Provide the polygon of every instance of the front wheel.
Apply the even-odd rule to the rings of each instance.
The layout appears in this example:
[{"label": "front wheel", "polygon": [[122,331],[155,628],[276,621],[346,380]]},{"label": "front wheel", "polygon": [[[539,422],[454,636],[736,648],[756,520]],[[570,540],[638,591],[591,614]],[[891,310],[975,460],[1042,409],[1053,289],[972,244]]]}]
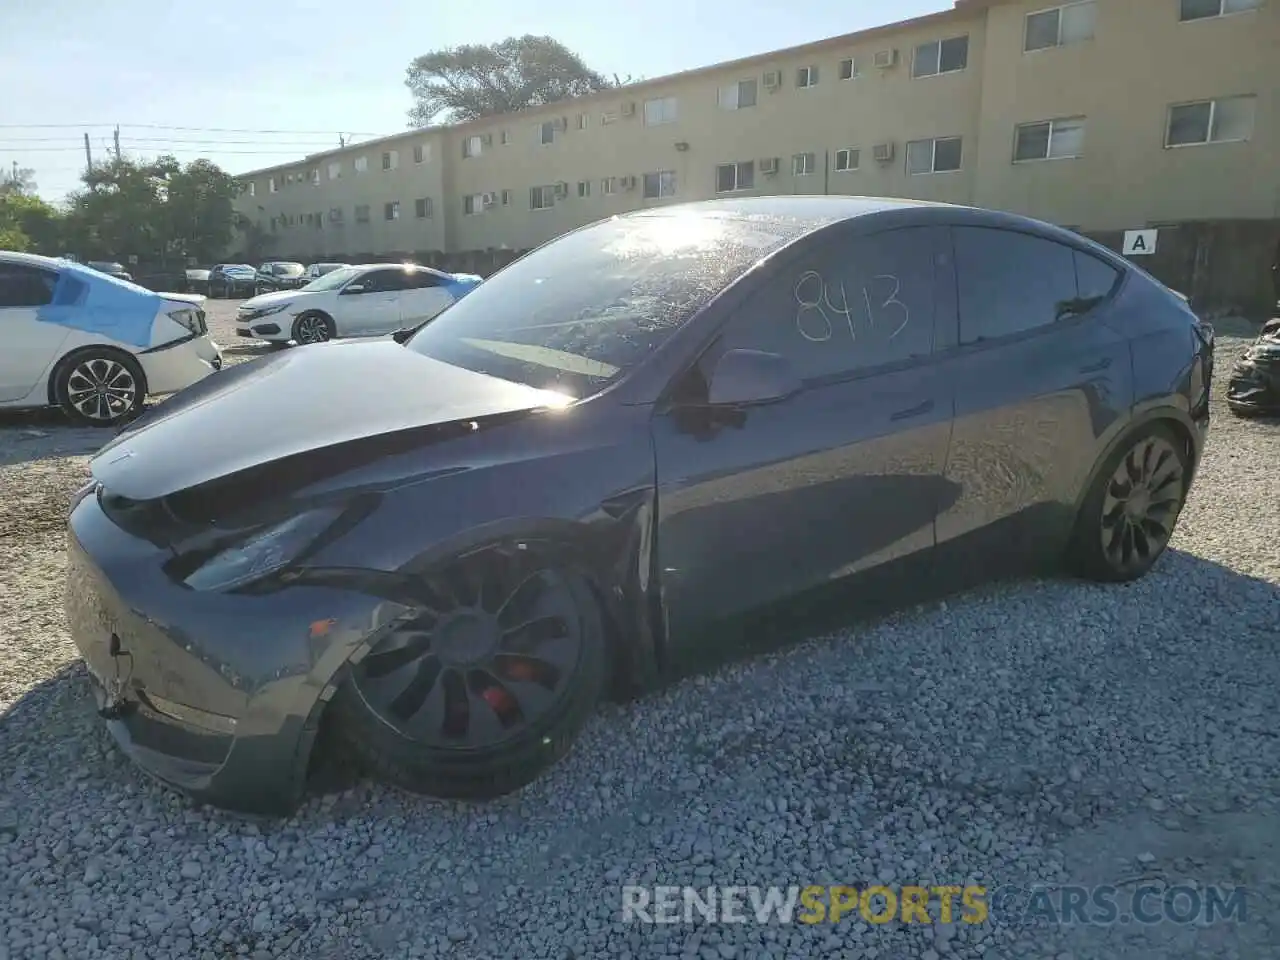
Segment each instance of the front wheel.
[{"label": "front wheel", "polygon": [[423,608],[384,638],[355,667],[332,701],[336,734],[375,776],[410,792],[455,799],[488,799],[516,791],[538,777],[566,754],[603,694],[608,676],[606,639],[601,611],[590,587],[577,572],[540,561],[528,551],[497,547],[459,560],[437,575],[420,581]]},{"label": "front wheel", "polygon": [[139,412],[145,400],[146,392],[143,373],[135,360],[122,353],[100,349],[94,349],[77,354],[62,363],[54,374],[54,396],[69,419],[78,424],[99,427],[115,426]]},{"label": "front wheel", "polygon": [[1153,425],[1136,433],[1109,457],[1082,506],[1071,549],[1072,566],[1085,578],[1105,582],[1123,582],[1139,579],[1151,569],[1167,547],[1187,496],[1190,458],[1185,446],[1166,426]]},{"label": "front wheel", "polygon": [[333,320],[323,313],[315,312],[308,312],[301,315],[295,320],[292,331],[293,339],[300,345],[324,342],[332,339],[337,335]]}]

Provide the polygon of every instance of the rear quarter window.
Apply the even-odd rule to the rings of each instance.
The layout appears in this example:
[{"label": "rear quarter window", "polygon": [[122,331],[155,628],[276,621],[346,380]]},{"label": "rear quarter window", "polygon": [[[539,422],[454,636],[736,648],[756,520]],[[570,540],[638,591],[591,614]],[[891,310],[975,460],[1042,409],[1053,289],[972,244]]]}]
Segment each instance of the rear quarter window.
[{"label": "rear quarter window", "polygon": [[1100,301],[1108,297],[1114,290],[1122,275],[1118,269],[1090,254],[1078,250],[1074,253],[1079,296],[1082,301]]}]

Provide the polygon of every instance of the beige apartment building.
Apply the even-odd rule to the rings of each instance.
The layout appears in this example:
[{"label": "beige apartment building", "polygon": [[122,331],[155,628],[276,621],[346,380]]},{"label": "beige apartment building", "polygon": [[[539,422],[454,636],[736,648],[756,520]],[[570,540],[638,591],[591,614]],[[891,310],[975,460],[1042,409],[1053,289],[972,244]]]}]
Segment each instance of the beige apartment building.
[{"label": "beige apartment building", "polygon": [[1094,233],[1198,221],[1277,221],[1280,207],[1280,0],[1080,0],[1052,6],[1041,0],[957,0],[953,10],[644,82],[522,113],[396,135],[246,174],[239,210],[273,236],[273,254],[301,259],[460,255],[473,251],[526,249],[579,225],[636,208],[726,196],[773,194],[855,194],[932,199],[1011,210]]}]

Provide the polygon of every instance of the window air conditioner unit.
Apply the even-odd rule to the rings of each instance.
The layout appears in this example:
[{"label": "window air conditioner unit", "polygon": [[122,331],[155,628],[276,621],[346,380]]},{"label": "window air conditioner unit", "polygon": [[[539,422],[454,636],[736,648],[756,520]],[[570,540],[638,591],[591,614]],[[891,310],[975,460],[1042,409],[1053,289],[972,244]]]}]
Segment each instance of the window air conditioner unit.
[{"label": "window air conditioner unit", "polygon": [[760,169],[762,174],[769,176],[777,175],[779,167],[779,158],[766,158],[760,160]]},{"label": "window air conditioner unit", "polygon": [[874,66],[881,69],[887,69],[896,66],[898,61],[898,50],[895,48],[880,51],[874,54]]},{"label": "window air conditioner unit", "polygon": [[495,205],[497,198],[497,194],[493,192],[488,192],[483,194],[482,199],[483,205],[487,207]]},{"label": "window air conditioner unit", "polygon": [[776,91],[781,85],[781,75],[779,71],[769,71],[764,74],[763,80],[764,86],[768,91]]},{"label": "window air conditioner unit", "polygon": [[634,116],[636,108],[635,102],[627,102],[621,105],[621,116],[628,117]]},{"label": "window air conditioner unit", "polygon": [[876,161],[882,163],[890,162],[894,159],[895,151],[893,142],[884,143],[876,144],[873,149],[873,156]]},{"label": "window air conditioner unit", "polygon": [[554,185],[554,189],[556,197],[562,199],[567,197],[568,191],[568,186],[567,182],[559,182]]}]

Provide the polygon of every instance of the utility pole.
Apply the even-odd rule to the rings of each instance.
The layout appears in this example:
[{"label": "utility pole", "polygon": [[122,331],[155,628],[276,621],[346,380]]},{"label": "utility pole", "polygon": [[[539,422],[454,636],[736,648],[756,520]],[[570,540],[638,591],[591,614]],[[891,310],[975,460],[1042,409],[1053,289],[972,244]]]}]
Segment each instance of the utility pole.
[{"label": "utility pole", "polygon": [[339,144],[340,148],[346,147],[346,140],[344,134],[340,133],[338,138],[339,140]]},{"label": "utility pole", "polygon": [[84,137],[84,144],[87,168],[88,170],[92,171],[92,157],[89,133],[85,132]]},{"label": "utility pole", "polygon": [[120,138],[120,130],[118,124],[114,130],[114,149],[117,163],[119,163],[121,159]]}]

